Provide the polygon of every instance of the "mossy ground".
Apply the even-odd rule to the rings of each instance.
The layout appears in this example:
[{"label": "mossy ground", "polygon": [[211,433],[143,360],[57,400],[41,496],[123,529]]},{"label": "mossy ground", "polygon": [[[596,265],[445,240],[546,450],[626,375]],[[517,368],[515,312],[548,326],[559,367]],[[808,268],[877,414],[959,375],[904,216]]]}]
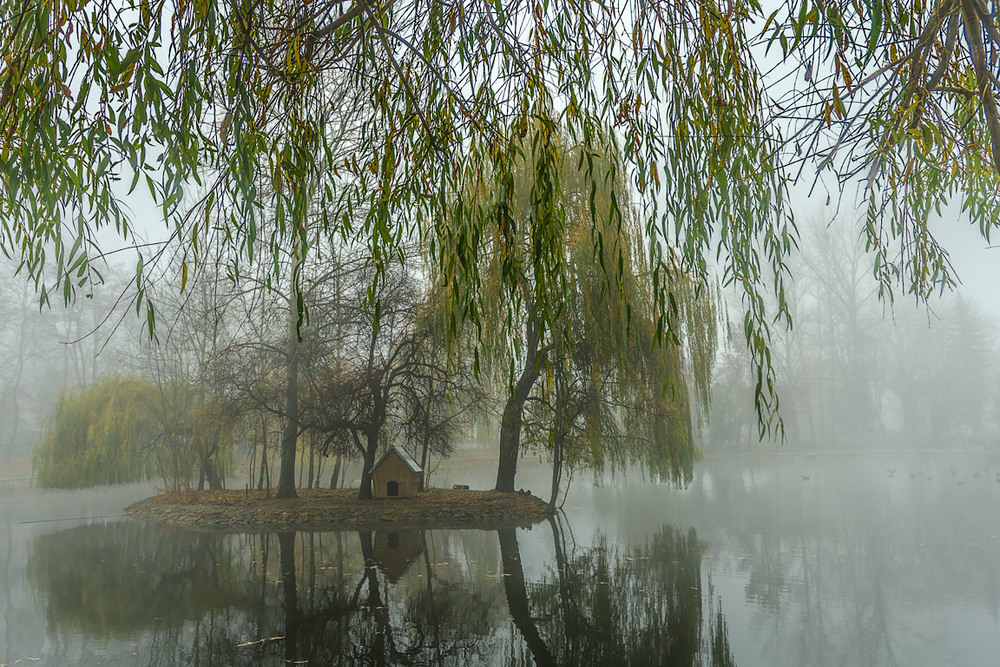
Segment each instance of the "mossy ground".
[{"label": "mossy ground", "polygon": [[490,491],[432,489],[413,498],[357,500],[357,489],[325,490],[299,490],[299,498],[288,500],[274,498],[274,492],[246,491],[181,492],[157,495],[129,506],[125,511],[132,517],[175,525],[216,529],[246,530],[303,529],[369,529],[394,527],[445,528],[473,528],[490,529],[533,524],[551,515],[554,509],[533,495]]}]

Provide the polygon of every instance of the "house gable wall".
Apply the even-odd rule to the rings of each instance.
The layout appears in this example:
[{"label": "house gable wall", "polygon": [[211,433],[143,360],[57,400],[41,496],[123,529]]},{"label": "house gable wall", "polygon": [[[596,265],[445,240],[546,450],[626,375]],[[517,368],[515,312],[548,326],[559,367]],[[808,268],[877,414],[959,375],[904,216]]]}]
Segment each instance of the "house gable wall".
[{"label": "house gable wall", "polygon": [[387,498],[387,486],[390,481],[396,481],[400,487],[398,497],[415,497],[419,490],[422,473],[416,473],[412,471],[395,451],[391,451],[372,472],[373,498]]}]

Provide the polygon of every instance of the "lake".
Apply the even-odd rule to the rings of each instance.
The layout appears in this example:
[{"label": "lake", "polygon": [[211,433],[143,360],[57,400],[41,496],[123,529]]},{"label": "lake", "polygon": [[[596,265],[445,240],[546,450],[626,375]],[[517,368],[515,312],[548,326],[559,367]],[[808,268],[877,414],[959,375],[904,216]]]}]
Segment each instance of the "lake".
[{"label": "lake", "polygon": [[[124,506],[151,493],[152,485],[72,491],[42,491],[17,483],[0,483],[0,664],[73,665],[424,665],[633,664],[720,665],[994,665],[1000,646],[1000,455],[938,453],[916,455],[712,457],[698,466],[693,484],[683,490],[652,483],[636,475],[597,486],[578,475],[559,518],[525,529],[226,534],[188,531],[142,523],[121,516]],[[436,484],[458,481],[489,485],[489,466],[439,473]],[[544,496],[545,468],[526,460],[518,480]]]}]

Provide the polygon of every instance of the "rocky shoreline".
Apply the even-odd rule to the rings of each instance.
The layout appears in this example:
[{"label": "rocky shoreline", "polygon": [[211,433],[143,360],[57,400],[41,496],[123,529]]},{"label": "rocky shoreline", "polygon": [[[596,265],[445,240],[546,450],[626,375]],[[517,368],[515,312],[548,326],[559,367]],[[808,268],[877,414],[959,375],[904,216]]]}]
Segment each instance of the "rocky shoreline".
[{"label": "rocky shoreline", "polygon": [[460,528],[491,529],[532,525],[552,515],[555,509],[531,494],[468,490],[429,490],[414,497],[363,501],[357,499],[357,491],[352,489],[330,490],[300,490],[298,499],[280,500],[262,491],[228,491],[168,493],[147,498],[126,508],[126,513],[134,518],[178,526],[215,530],[285,530],[417,528]]}]

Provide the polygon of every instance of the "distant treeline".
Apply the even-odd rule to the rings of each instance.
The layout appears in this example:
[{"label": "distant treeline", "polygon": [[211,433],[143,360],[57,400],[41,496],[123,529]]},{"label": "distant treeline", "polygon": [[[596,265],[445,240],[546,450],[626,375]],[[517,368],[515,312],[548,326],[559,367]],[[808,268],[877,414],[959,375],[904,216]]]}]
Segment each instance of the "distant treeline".
[{"label": "distant treeline", "polygon": [[[957,446],[987,446],[1000,443],[1000,389],[994,381],[997,329],[983,312],[959,291],[919,306],[899,295],[893,304],[881,296],[871,272],[872,262],[862,241],[841,224],[824,225],[816,221],[806,227],[787,296],[793,319],[791,331],[775,325],[772,352],[777,375],[781,411],[788,450],[864,449],[894,447],[917,449]],[[754,449],[759,442],[749,361],[737,334],[722,356],[713,381],[713,402],[706,446],[713,451]]]}]

